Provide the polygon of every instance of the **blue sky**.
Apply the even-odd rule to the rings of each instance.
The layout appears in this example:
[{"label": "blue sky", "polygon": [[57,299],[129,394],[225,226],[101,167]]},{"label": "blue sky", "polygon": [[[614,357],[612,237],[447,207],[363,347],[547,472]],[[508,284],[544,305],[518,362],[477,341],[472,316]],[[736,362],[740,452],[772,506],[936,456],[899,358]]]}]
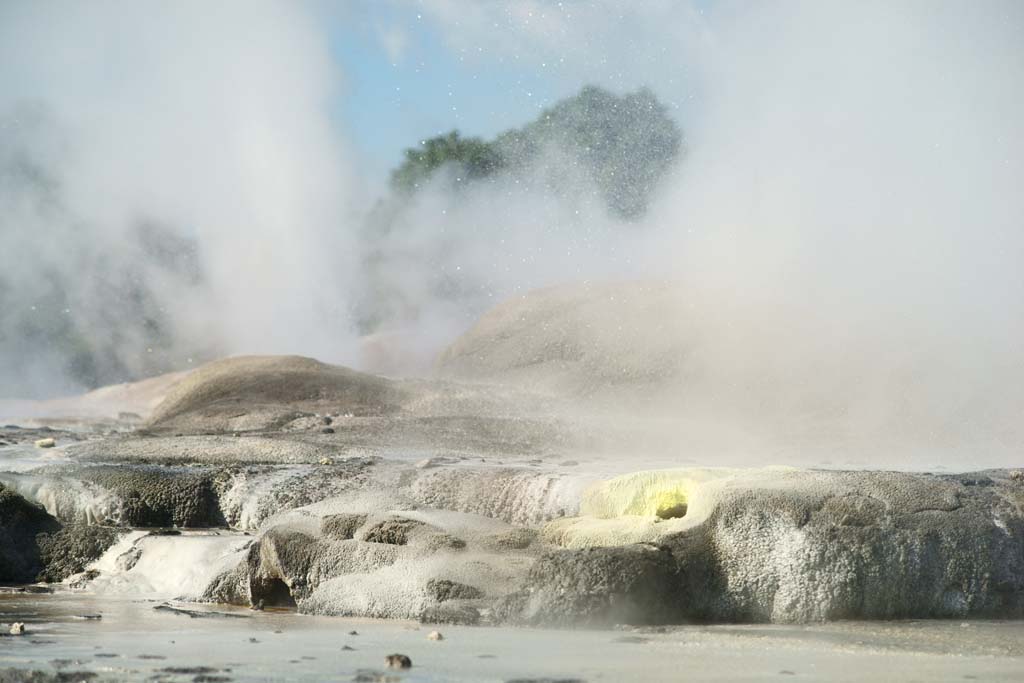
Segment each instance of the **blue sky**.
[{"label": "blue sky", "polygon": [[[372,184],[383,182],[389,170],[400,162],[402,150],[425,138],[457,128],[466,135],[490,136],[534,119],[540,110],[578,91],[585,83],[595,83],[620,92],[648,85],[676,111],[676,118],[683,122],[685,70],[668,68],[665,41],[648,41],[643,38],[651,19],[641,11],[634,16],[615,17],[598,3],[534,1],[520,5],[402,1],[398,0],[325,5],[321,15],[329,27],[331,53],[339,67],[339,89],[333,112],[345,138]],[[468,10],[466,23],[451,19],[450,7]],[[449,8],[449,16],[437,10],[438,5]],[[620,18],[622,32],[615,29]]]},{"label": "blue sky", "polygon": [[340,123],[351,133],[347,137],[366,162],[393,166],[401,160],[401,150],[424,138],[456,128],[469,135],[488,136],[534,118],[539,109],[567,93],[544,71],[536,72],[507,63],[494,63],[482,68],[479,62],[468,63],[446,47],[436,31],[426,20],[417,20],[413,13],[395,19],[408,30],[408,42],[400,58],[393,59],[375,28],[366,22],[339,26],[333,35],[331,48],[344,73],[344,84],[337,104]]}]

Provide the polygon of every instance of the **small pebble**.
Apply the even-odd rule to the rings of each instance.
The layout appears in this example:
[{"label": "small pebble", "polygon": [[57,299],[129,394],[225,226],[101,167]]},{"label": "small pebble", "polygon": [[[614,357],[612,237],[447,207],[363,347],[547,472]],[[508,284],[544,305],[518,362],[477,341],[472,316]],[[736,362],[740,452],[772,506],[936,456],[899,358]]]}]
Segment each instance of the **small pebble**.
[{"label": "small pebble", "polygon": [[395,669],[408,669],[412,667],[412,663],[410,658],[403,654],[392,654],[385,657],[385,664],[388,668]]},{"label": "small pebble", "polygon": [[332,427],[324,427],[319,431],[324,434],[334,434],[336,430]]},{"label": "small pebble", "polygon": [[10,625],[9,631],[11,635],[21,635],[25,633],[25,624],[22,622],[15,622]]},{"label": "small pebble", "polygon": [[349,632],[348,631],[348,635],[355,636],[359,635],[357,631],[353,630]]},{"label": "small pebble", "polygon": [[56,443],[55,439],[51,437],[40,439],[34,442],[35,446],[39,448],[51,448],[55,447]]},{"label": "small pebble", "polygon": [[430,632],[427,636],[428,640],[436,641],[440,641],[444,640],[444,636],[440,632],[435,630]]}]

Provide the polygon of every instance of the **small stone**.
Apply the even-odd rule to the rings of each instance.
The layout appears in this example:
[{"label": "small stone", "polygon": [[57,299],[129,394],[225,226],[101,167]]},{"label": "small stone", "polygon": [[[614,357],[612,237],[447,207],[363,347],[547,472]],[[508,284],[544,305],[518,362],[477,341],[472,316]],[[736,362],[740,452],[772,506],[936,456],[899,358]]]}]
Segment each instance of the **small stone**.
[{"label": "small stone", "polygon": [[55,447],[56,443],[55,439],[51,437],[39,439],[34,442],[35,446],[39,448],[51,448]]},{"label": "small stone", "polygon": [[318,460],[320,465],[325,466],[333,464],[333,462],[331,458],[327,457],[323,457]]},{"label": "small stone", "polygon": [[353,631],[348,632],[348,635],[355,636],[359,635],[359,633],[355,630],[351,630]]},{"label": "small stone", "polygon": [[324,427],[319,431],[324,434],[334,434],[336,430],[332,427]]},{"label": "small stone", "polygon": [[10,625],[9,631],[11,635],[23,635],[25,632],[25,624],[22,622],[15,622]]},{"label": "small stone", "polygon": [[323,425],[331,425],[333,421],[333,418],[329,416],[326,415],[320,418]]},{"label": "small stone", "polygon": [[348,645],[343,645],[341,649],[343,651],[354,651],[355,649]]},{"label": "small stone", "polygon": [[656,512],[656,517],[663,520],[674,519],[685,517],[688,509],[688,504],[684,502],[680,502],[673,505],[667,505],[659,508]]},{"label": "small stone", "polygon": [[388,668],[395,669],[408,669],[412,667],[412,663],[410,658],[403,654],[391,654],[386,656],[385,660],[385,664]]},{"label": "small stone", "polygon": [[440,641],[444,640],[444,636],[440,632],[435,630],[430,632],[427,636],[428,640],[436,641]]}]

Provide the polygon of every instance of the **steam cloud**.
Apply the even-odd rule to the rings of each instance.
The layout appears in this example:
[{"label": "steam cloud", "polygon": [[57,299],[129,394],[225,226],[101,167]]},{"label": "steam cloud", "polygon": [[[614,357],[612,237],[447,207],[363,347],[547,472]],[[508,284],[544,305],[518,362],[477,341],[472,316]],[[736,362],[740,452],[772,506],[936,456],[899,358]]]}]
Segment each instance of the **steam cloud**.
[{"label": "steam cloud", "polygon": [[[455,200],[438,190],[421,193],[392,281],[413,297],[427,270],[452,267],[452,278],[484,283],[481,297],[495,301],[530,287],[578,279],[656,275],[680,280],[696,331],[689,392],[708,409],[793,422],[825,414],[837,428],[876,434],[897,426],[922,444],[968,435],[1008,454],[1021,443],[1024,256],[1023,136],[1024,8],[1016,2],[710,3],[483,3],[476,5],[429,0],[420,5],[455,50],[482,44],[530,59],[562,63],[567,93],[585,80],[622,90],[648,85],[678,110],[690,151],[641,224],[624,227],[595,206],[566,206],[557,196],[488,184]],[[140,264],[138,225],[153,225],[195,244],[197,279],[187,265],[145,269],[141,274],[174,322],[176,363],[185,348],[215,346],[218,352],[288,351],[349,363],[360,358],[348,313],[359,282],[360,192],[327,114],[327,99],[338,78],[308,6],[293,4],[65,4],[6,4],[0,17],[0,112],[6,112],[0,154],[25,156],[41,170],[45,191],[7,176],[0,186],[1,275],[13,292],[0,315],[39,294],[48,271],[77,286],[73,311],[119,309],[103,291],[109,262]],[[424,356],[469,324],[471,313],[424,294],[415,319],[395,322]],[[446,263],[415,262],[440,233],[445,241]],[[130,328],[118,315],[90,318]],[[25,124],[26,105],[43,113]]]},{"label": "steam cloud", "polygon": [[[13,338],[31,326],[33,306],[63,309],[85,333],[79,343],[94,349],[112,349],[105,376],[119,369],[128,375],[187,365],[189,356],[217,353],[299,351],[335,360],[352,360],[345,295],[353,269],[351,235],[353,179],[343,149],[329,119],[328,97],[340,79],[326,49],[326,39],[306,9],[290,3],[226,3],[6,2],[0,12],[0,161],[4,162],[0,193],[3,245],[0,272],[6,291],[0,323]],[[64,369],[60,353],[44,354],[38,349],[67,330],[50,324],[23,354],[37,362],[31,368],[9,353],[0,366],[0,395],[52,392]],[[182,244],[192,245],[193,263],[168,263],[160,256],[180,255]],[[159,336],[147,317],[160,319],[166,327]],[[67,292],[69,301],[56,301],[45,292]],[[158,339],[170,337],[170,347],[154,349]]]}]

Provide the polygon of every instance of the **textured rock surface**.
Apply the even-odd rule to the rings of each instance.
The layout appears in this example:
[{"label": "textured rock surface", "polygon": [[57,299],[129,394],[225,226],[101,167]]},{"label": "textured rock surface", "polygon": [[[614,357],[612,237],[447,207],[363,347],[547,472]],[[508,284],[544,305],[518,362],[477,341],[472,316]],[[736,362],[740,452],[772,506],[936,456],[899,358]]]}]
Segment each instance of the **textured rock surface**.
[{"label": "textured rock surface", "polygon": [[348,540],[353,538],[360,527],[362,527],[367,522],[367,515],[354,513],[341,513],[343,514],[330,515],[323,518],[321,522],[321,532],[327,538],[334,540]]},{"label": "textured rock surface", "polygon": [[[711,593],[688,586],[687,611],[695,616],[719,620],[788,622],[855,618],[882,619],[920,617],[1024,616],[1024,486],[1001,473],[949,476],[879,472],[796,472],[778,474],[764,483],[739,478],[721,483],[715,508],[702,526],[669,543],[684,562],[696,558],[709,574],[702,581],[725,587],[717,599],[706,599]],[[700,540],[688,548],[688,535],[695,535]]]},{"label": "textured rock surface", "polygon": [[[219,539],[191,539],[192,561],[205,571],[161,576],[180,554],[173,538],[131,541],[101,569],[127,584],[144,579],[160,590],[180,590],[179,595],[246,605],[281,605],[311,613],[410,618],[439,623],[496,623],[605,626],[617,623],[669,623],[681,621],[798,622],[839,619],[1024,617],[1024,475],[998,470],[959,476],[866,471],[681,469],[632,472],[591,452],[568,464],[558,425],[496,410],[496,414],[463,416],[482,391],[370,378],[303,359],[239,359],[199,371],[179,386],[155,421],[167,428],[240,429],[239,417],[260,434],[140,435],[85,441],[32,456],[77,462],[2,474],[10,489],[0,489],[0,570],[12,580],[59,579],[80,570],[115,539],[113,532],[94,526],[232,528]],[[380,409],[380,415],[335,415],[347,406]],[[421,439],[433,448],[392,447]],[[48,514],[14,494],[44,503]],[[494,451],[474,451],[478,442],[492,444]],[[550,447],[557,460],[537,456]],[[320,433],[328,419],[335,434]],[[577,466],[591,456],[595,468]]]},{"label": "textured rock surface", "polygon": [[469,599],[475,599],[483,597],[484,593],[479,589],[469,585],[444,579],[431,579],[427,581],[426,588],[427,593],[430,597],[439,602],[445,602],[450,600]]},{"label": "textured rock surface", "polygon": [[60,524],[41,507],[26,501],[23,497],[0,484],[0,582],[19,583],[34,581],[39,573],[45,569],[36,538],[38,534],[57,532]]},{"label": "textured rock surface", "polygon": [[84,571],[88,564],[100,558],[104,552],[112,546],[118,537],[118,532],[112,528],[77,524],[68,526],[50,534],[39,534],[38,539],[40,557],[45,568],[37,577],[38,581],[51,582],[59,582],[70,576]]},{"label": "textured rock surface", "polygon": [[154,411],[146,426],[153,430],[193,433],[277,428],[305,412],[329,408],[352,414],[383,414],[397,410],[404,397],[402,391],[389,380],[298,356],[246,356],[215,361],[195,370],[179,381]]},{"label": "textured rock surface", "polygon": [[[448,512],[398,513],[321,513],[309,507],[274,519],[252,543],[239,564],[215,578],[203,599],[238,604],[291,605],[309,613],[398,618],[417,618],[438,623],[477,623],[481,618],[481,610],[520,582],[534,557],[518,552],[494,554],[481,541],[484,537],[509,530],[508,526],[493,520]],[[458,543],[437,543],[438,538],[457,539]]]},{"label": "textured rock surface", "polygon": [[649,624],[678,623],[682,616],[679,597],[680,587],[677,563],[669,549],[647,544],[637,544],[627,546],[560,551],[543,556],[531,567],[523,590],[508,597],[495,611],[496,620],[532,625],[577,626],[607,626],[618,623]]},{"label": "textured rock surface", "polygon": [[514,622],[537,624],[607,624],[633,619],[649,624],[669,619],[746,622],[800,622],[841,619],[1024,617],[1024,484],[1005,471],[956,476],[876,472],[770,471],[737,472],[692,489],[687,529],[664,535],[656,546],[642,544],[560,552],[543,557],[531,570],[522,590],[502,604],[501,617]]},{"label": "textured rock surface", "polygon": [[120,501],[120,524],[132,527],[216,527],[225,525],[225,519],[218,505],[217,480],[226,476],[222,471],[169,468],[100,466],[81,468],[76,475],[79,480],[101,487],[117,496]]}]

